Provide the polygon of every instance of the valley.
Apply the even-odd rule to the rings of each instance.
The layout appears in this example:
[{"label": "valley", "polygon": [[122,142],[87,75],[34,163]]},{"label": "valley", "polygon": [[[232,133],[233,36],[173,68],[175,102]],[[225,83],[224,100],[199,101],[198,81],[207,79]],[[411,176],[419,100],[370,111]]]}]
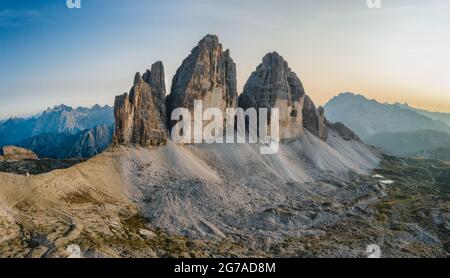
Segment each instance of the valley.
[{"label": "valley", "polygon": [[[0,172],[1,191],[0,224],[0,256],[5,257],[66,257],[69,244],[79,245],[84,257],[175,257],[179,258],[206,257],[365,257],[366,246],[377,243],[381,248],[383,257],[447,257],[449,253],[448,233],[450,228],[449,186],[447,182],[450,171],[450,164],[429,160],[401,159],[388,156],[383,157],[380,168],[372,172],[394,181],[393,185],[385,186],[370,175],[351,174],[339,177],[323,175],[313,176],[320,172],[312,166],[303,165],[311,178],[302,182],[289,179],[273,183],[271,170],[262,164],[257,172],[270,171],[253,181],[245,172],[254,170],[249,164],[235,180],[223,169],[203,169],[201,173],[188,167],[203,167],[203,161],[225,159],[224,154],[214,157],[203,156],[201,149],[188,147],[174,150],[170,146],[165,150],[154,150],[119,148],[108,151],[88,161],[69,168],[27,178]],[[170,159],[167,152],[174,152],[175,157],[181,156],[190,163],[181,165]],[[153,170],[154,185],[142,183]],[[177,169],[177,175],[168,176],[162,168]],[[227,181],[223,180],[222,173],[227,175]],[[260,156],[255,149],[254,158]],[[202,177],[191,176],[196,173]]]}]

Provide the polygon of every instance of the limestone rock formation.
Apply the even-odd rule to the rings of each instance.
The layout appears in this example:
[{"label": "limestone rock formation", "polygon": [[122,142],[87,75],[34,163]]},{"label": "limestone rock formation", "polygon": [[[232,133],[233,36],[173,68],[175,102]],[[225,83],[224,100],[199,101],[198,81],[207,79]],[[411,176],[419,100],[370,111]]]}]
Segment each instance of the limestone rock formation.
[{"label": "limestone rock formation", "polygon": [[303,128],[302,111],[305,93],[302,83],[298,77],[289,67],[287,62],[278,53],[274,52],[268,54],[264,57],[262,62],[251,75],[244,88],[243,94],[239,97],[239,106],[245,109],[250,107],[259,108],[280,108],[280,139],[288,139],[296,137],[302,134]]},{"label": "limestone rock formation", "polygon": [[310,97],[306,95],[303,108],[303,125],[305,129],[306,129],[314,135],[324,141],[326,141],[327,137],[327,129],[325,116],[325,112],[322,106],[317,109]]},{"label": "limestone rock formation", "polygon": [[13,146],[7,146],[2,148],[3,159],[8,161],[12,161],[33,160],[37,160],[38,156],[33,152],[27,149],[17,147]]},{"label": "limestone rock formation", "polygon": [[164,78],[162,63],[158,62],[152,66],[152,71],[149,71],[144,75],[146,82],[139,73],[136,74],[133,86],[129,94],[125,94],[116,97],[115,101],[114,112],[116,125],[114,139],[114,144],[137,144],[144,147],[164,145],[167,140],[167,133],[164,112],[165,108],[163,104],[165,91]]},{"label": "limestone rock formation", "polygon": [[[166,101],[169,118],[173,110],[180,108],[188,108],[193,116],[194,100],[203,100],[203,110],[210,108],[219,108],[225,116],[225,108],[233,108],[237,107],[237,97],[238,99],[236,76],[236,66],[232,59],[228,50],[224,51],[222,46],[217,36],[213,35],[206,35],[192,51],[190,55],[184,60],[173,79],[171,92]],[[170,130],[177,122],[169,121]]]},{"label": "limestone rock formation", "polygon": [[159,111],[161,117],[161,121],[166,125],[167,121],[167,114],[165,101],[166,99],[166,93],[165,76],[163,63],[160,60],[151,66],[151,70],[147,70],[145,74],[142,76],[144,81],[151,86],[153,99]]}]

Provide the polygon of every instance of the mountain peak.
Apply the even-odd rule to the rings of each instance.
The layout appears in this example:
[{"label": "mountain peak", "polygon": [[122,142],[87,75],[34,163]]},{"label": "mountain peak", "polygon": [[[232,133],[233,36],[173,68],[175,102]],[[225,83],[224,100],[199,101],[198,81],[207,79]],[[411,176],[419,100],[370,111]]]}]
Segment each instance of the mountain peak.
[{"label": "mountain peak", "polygon": [[209,45],[214,44],[218,44],[219,42],[219,37],[216,35],[210,34],[208,34],[204,37],[203,37],[199,43],[200,44],[205,43]]},{"label": "mountain peak", "polygon": [[141,72],[137,72],[135,75],[134,80],[134,86],[138,85],[144,82],[142,77],[140,73]]},{"label": "mountain peak", "polygon": [[303,85],[297,75],[288,67],[288,63],[276,52],[272,52],[267,54],[262,58],[262,62],[251,75],[245,85],[244,90],[239,99],[239,106],[245,109],[252,108],[278,108],[282,111],[285,111],[281,117],[280,136],[281,139],[290,139],[299,136],[303,131],[303,104],[305,96]]},{"label": "mountain peak", "polygon": [[[204,104],[205,109],[211,107],[221,109],[225,115],[226,108],[236,108],[238,95],[236,77],[236,66],[230,55],[230,51],[224,51],[218,37],[214,35],[207,35],[193,49],[188,57],[182,63],[173,79],[171,92],[166,101],[168,113],[169,116],[176,108],[182,107],[192,109],[194,106],[194,100],[202,100]],[[175,122],[169,122],[169,130],[177,123]]]},{"label": "mountain peak", "polygon": [[144,147],[164,145],[167,140],[167,133],[165,123],[165,107],[161,107],[164,102],[165,89],[164,80],[164,72],[158,72],[163,69],[162,64],[156,63],[152,67],[152,71],[147,70],[143,77],[138,71],[135,76],[133,86],[128,94],[126,93],[115,98],[114,110],[115,124],[114,143],[126,145],[129,144],[136,144]]},{"label": "mountain peak", "polygon": [[272,61],[276,61],[287,62],[284,59],[278,52],[274,51],[266,54],[263,58],[263,63],[271,64],[269,63]]},{"label": "mountain peak", "polygon": [[55,106],[52,108],[48,107],[46,111],[43,112],[46,113],[44,112],[48,113],[57,112],[67,111],[71,111],[74,109],[70,106],[68,106],[64,104],[60,104],[60,105]]}]

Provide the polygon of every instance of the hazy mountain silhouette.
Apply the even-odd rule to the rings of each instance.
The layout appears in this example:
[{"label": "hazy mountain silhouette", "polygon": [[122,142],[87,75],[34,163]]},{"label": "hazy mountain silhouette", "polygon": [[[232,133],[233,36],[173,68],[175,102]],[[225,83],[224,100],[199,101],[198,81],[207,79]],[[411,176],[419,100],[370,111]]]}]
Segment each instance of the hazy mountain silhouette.
[{"label": "hazy mountain silhouette", "polygon": [[434,119],[417,112],[410,109],[405,109],[397,105],[385,104],[380,103],[374,100],[370,100],[363,96],[350,93],[343,93],[330,100],[325,106],[325,113],[327,118],[332,122],[342,122],[359,135],[363,139],[379,133],[390,132],[425,130],[435,130],[448,133],[450,134],[450,126],[439,120]]},{"label": "hazy mountain silhouette", "polygon": [[412,107],[408,104],[407,103],[403,104],[397,103],[395,105],[401,108],[411,110],[416,112],[422,115],[426,116],[435,120],[441,121],[445,123],[450,126],[450,113],[437,112],[433,112],[422,109]]},{"label": "hazy mountain silhouette", "polygon": [[439,160],[450,162],[450,147],[446,148],[438,148],[431,150],[427,150],[419,151],[415,153],[409,154],[410,157],[430,159]]},{"label": "hazy mountain silhouette", "polygon": [[383,150],[396,155],[406,156],[414,153],[433,150],[437,148],[450,148],[450,135],[446,133],[432,130],[423,130],[419,131],[390,132],[377,134],[365,139],[365,142],[369,144],[380,148]]}]

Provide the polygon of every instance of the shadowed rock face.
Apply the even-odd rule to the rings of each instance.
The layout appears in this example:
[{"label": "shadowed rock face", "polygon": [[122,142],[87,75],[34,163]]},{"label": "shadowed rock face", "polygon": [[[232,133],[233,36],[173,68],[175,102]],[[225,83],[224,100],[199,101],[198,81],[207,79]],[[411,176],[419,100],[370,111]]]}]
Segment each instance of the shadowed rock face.
[{"label": "shadowed rock face", "polygon": [[337,132],[344,140],[349,141],[351,140],[360,141],[360,138],[351,130],[342,123],[338,122],[336,123],[332,123],[326,120],[326,124],[328,127],[329,128]]},{"label": "shadowed rock face", "polygon": [[126,94],[116,97],[114,110],[116,125],[114,140],[114,144],[137,144],[144,147],[164,145],[167,140],[167,135],[164,112],[165,111],[164,102],[165,87],[164,82],[164,75],[162,63],[157,63],[152,66],[152,71],[147,71],[144,76],[145,81],[138,72],[135,77],[134,84],[129,94]]},{"label": "shadowed rock face", "polygon": [[89,129],[75,135],[60,133],[46,133],[20,142],[17,146],[20,147],[31,150],[39,156],[39,158],[59,159],[82,158],[89,158],[101,153],[108,148],[111,143],[114,132],[114,125],[101,125],[91,129]]},{"label": "shadowed rock face", "polygon": [[[225,108],[233,108],[237,107],[237,97],[238,99],[236,76],[236,66],[232,59],[228,50],[224,52],[217,36],[211,35],[206,35],[192,51],[190,55],[184,60],[173,79],[171,92],[166,101],[169,118],[172,111],[178,108],[188,108],[193,115],[194,100],[203,100],[203,110],[210,108],[219,108],[225,116]],[[177,123],[169,120],[169,130]]]},{"label": "shadowed rock face", "polygon": [[280,108],[280,135],[281,139],[289,139],[301,135],[303,130],[302,123],[302,110],[305,93],[302,83],[295,73],[291,71],[286,61],[278,53],[274,52],[268,54],[264,57],[262,62],[251,75],[244,88],[244,92],[239,99],[239,106],[245,109],[252,107],[257,108]]},{"label": "shadowed rock face", "polygon": [[74,144],[72,148],[66,157],[73,158],[87,158],[92,157],[98,154],[107,149],[111,142],[113,131],[113,126],[100,125],[90,130],[86,130],[77,136],[78,137]]},{"label": "shadowed rock face", "polygon": [[325,115],[324,116],[325,111],[322,107],[316,108],[313,102],[308,95],[305,98],[303,109],[303,126],[310,132],[317,137],[326,142],[327,136],[327,129]]}]

